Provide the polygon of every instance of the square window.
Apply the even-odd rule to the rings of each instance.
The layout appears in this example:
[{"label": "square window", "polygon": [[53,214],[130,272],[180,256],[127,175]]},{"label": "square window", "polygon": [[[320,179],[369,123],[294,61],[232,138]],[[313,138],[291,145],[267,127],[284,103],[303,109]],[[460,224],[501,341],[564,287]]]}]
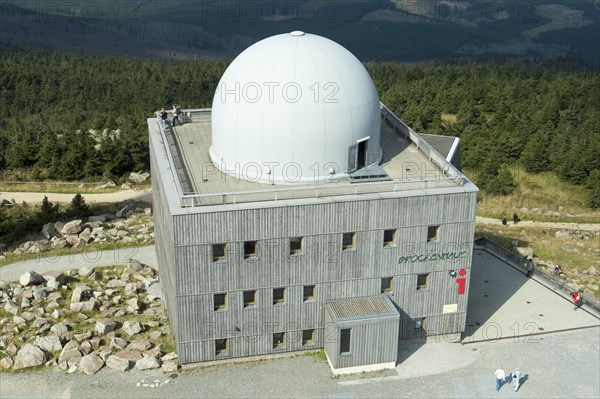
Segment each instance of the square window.
[{"label": "square window", "polygon": [[215,353],[216,357],[229,355],[228,354],[228,344],[227,339],[219,339],[215,340]]},{"label": "square window", "polygon": [[213,244],[212,246],[213,258],[213,262],[215,262],[222,261],[226,259],[226,244]]},{"label": "square window", "polygon": [[429,274],[419,274],[417,280],[417,290],[424,289],[428,288],[428,282]]},{"label": "square window", "polygon": [[244,259],[256,258],[257,256],[257,241],[245,241],[244,244]]},{"label": "square window", "polygon": [[438,239],[439,225],[434,225],[436,226],[428,226],[427,237],[427,242],[433,241],[437,241]]},{"label": "square window", "polygon": [[256,290],[251,290],[249,291],[244,291],[243,294],[244,308],[252,307],[256,306]]},{"label": "square window", "polygon": [[303,287],[303,296],[304,302],[314,301],[315,299],[315,285],[309,285]]},{"label": "square window", "polygon": [[383,246],[386,247],[395,247],[396,245],[396,229],[393,229],[389,230],[384,230],[384,235],[383,242],[384,240]]},{"label": "square window", "polygon": [[315,330],[313,329],[309,329],[307,330],[303,330],[302,335],[302,345],[305,346],[315,345],[314,338],[314,334]]},{"label": "square window", "polygon": [[350,327],[345,329],[341,329],[340,334],[340,354],[349,354],[350,352],[351,336],[351,331]]},{"label": "square window", "polygon": [[227,308],[227,294],[225,293],[220,293],[218,294],[214,294],[214,310],[217,311],[222,310],[226,310]]},{"label": "square window", "polygon": [[354,231],[349,233],[344,233],[342,239],[342,249],[343,251],[352,250],[355,248],[355,235]]},{"label": "square window", "polygon": [[290,238],[290,255],[298,255],[302,254],[303,250],[303,237],[292,237],[294,238]]},{"label": "square window", "polygon": [[392,284],[393,278],[391,277],[385,277],[381,279],[381,293],[392,293]]},{"label": "square window", "polygon": [[425,330],[425,318],[418,318],[416,319],[415,320],[415,330]]},{"label": "square window", "polygon": [[275,305],[280,304],[284,304],[285,302],[285,288],[274,288],[273,291],[273,304]]},{"label": "square window", "polygon": [[276,349],[285,349],[285,335],[284,331],[279,333],[274,333],[273,336],[273,348]]}]

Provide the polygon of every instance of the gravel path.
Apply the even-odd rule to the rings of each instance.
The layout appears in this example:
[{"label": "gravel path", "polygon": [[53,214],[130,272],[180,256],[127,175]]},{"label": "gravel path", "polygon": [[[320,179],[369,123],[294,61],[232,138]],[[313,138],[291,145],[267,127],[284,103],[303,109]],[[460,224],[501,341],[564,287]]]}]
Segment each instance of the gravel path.
[{"label": "gravel path", "polygon": [[[554,222],[519,221],[515,226],[510,220],[505,228],[518,227],[536,227],[556,229],[567,230],[572,230],[589,231],[593,232],[600,231],[600,223],[576,223]],[[477,216],[476,221],[477,224],[491,225],[502,226],[501,220],[497,219]]]},{"label": "gravel path", "polygon": [[[88,194],[83,194],[86,203],[102,203],[119,202],[127,200],[132,200],[152,203],[152,197],[151,188],[137,191],[131,190],[123,190],[112,193]],[[73,194],[52,193],[18,192],[0,192],[0,199],[14,200],[18,203],[24,202],[31,203],[41,203],[45,195],[52,202],[70,203],[75,195]]]},{"label": "gravel path", "polygon": [[[402,371],[402,364],[390,372],[362,374],[349,377],[332,378],[326,361],[310,356],[274,359],[244,364],[225,364],[214,367],[195,369],[181,372],[175,380],[159,371],[140,372],[135,370],[123,373],[105,367],[92,377],[78,373],[70,374],[52,369],[26,373],[0,374],[0,397],[4,399],[15,398],[217,398],[241,397],[248,398],[315,398],[374,398],[378,397],[437,398],[509,398],[528,397],[549,398],[598,397],[600,392],[600,369],[598,328],[544,335],[534,343],[506,340],[467,345],[445,343],[407,344],[404,348],[412,358],[419,358],[424,365],[441,362],[452,365],[442,370],[423,367],[419,377],[411,377]],[[519,391],[515,393],[510,383],[506,383],[499,392],[495,391],[494,370],[501,364],[507,373],[518,366],[523,374]],[[157,379],[164,385],[152,387],[143,385],[154,385]],[[570,367],[575,360],[578,366]]]},{"label": "gravel path", "polygon": [[157,269],[157,261],[154,244],[150,246],[92,251],[52,257],[41,257],[34,259],[13,263],[0,268],[0,280],[7,281],[16,281],[24,273],[28,271],[35,271],[39,273],[43,273],[54,270],[61,270],[76,269],[90,265],[95,267],[126,263],[129,258],[137,259],[142,263]]}]

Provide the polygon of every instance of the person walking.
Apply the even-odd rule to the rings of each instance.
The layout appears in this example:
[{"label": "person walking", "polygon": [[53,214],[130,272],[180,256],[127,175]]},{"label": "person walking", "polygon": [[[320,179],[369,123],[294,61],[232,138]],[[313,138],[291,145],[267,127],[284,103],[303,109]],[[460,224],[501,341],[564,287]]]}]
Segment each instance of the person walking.
[{"label": "person walking", "polygon": [[582,298],[581,291],[575,291],[572,295],[573,300],[576,306],[575,310],[576,309],[580,308],[582,305]]},{"label": "person walking", "polygon": [[501,365],[495,372],[496,382],[496,390],[499,391],[505,379],[505,373]]},{"label": "person walking", "polygon": [[518,367],[511,373],[512,382],[515,392],[517,392],[520,384],[521,373]]},{"label": "person walking", "polygon": [[527,271],[526,276],[528,279],[532,275],[534,270],[534,266],[532,258],[529,258],[527,262]]},{"label": "person walking", "polygon": [[513,216],[513,224],[517,225],[516,224],[518,223],[519,219],[517,213],[514,213]]},{"label": "person walking", "polygon": [[563,273],[561,266],[558,264],[556,264],[554,270],[554,272],[555,276],[560,277],[560,274]]}]

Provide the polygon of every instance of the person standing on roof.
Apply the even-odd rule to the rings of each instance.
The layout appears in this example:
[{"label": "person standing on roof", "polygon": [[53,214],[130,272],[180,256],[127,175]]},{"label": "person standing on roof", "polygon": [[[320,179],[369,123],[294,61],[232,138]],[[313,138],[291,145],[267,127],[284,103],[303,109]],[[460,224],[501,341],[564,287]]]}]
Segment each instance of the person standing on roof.
[{"label": "person standing on roof", "polygon": [[172,106],[172,111],[173,115],[172,124],[174,127],[176,124],[176,120],[180,122],[178,116],[179,113],[176,105],[174,103]]}]

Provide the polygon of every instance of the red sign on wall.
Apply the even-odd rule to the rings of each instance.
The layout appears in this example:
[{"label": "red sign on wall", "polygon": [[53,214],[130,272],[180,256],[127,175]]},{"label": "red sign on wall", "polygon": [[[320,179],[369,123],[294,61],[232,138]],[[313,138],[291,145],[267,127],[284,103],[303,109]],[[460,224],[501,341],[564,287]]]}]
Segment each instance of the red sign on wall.
[{"label": "red sign on wall", "polygon": [[460,269],[457,274],[461,277],[456,278],[456,282],[458,285],[458,295],[464,295],[466,286],[466,279],[465,277],[467,272],[466,269]]}]

